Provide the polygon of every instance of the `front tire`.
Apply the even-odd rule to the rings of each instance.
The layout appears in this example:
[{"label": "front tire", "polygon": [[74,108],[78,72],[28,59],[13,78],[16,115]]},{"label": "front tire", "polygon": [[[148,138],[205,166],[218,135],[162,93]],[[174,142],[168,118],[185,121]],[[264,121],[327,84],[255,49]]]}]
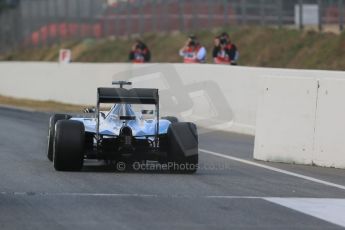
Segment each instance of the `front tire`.
[{"label": "front tire", "polygon": [[85,133],[85,129],[83,123],[78,121],[68,120],[61,120],[56,123],[55,129],[54,148],[54,155],[53,160],[54,168],[58,171],[80,171],[83,166],[84,153]]},{"label": "front tire", "polygon": [[71,116],[66,114],[55,114],[51,116],[49,121],[48,136],[47,153],[47,158],[51,161],[53,161],[53,147],[55,132],[55,125],[57,121],[62,120],[67,120],[71,118]]}]

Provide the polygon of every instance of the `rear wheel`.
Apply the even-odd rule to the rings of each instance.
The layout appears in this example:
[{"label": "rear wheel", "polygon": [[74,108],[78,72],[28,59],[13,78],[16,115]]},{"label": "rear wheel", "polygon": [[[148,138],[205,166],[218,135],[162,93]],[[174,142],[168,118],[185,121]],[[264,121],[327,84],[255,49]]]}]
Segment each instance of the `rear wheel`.
[{"label": "rear wheel", "polygon": [[47,158],[51,161],[53,161],[53,146],[55,131],[55,125],[57,121],[62,120],[67,120],[71,118],[71,116],[66,114],[55,114],[50,117],[48,132],[48,136],[47,153]]},{"label": "rear wheel", "polygon": [[68,120],[61,120],[56,123],[54,143],[54,154],[53,158],[54,168],[59,171],[80,171],[83,165],[84,154],[85,132],[84,124],[78,121]]},{"label": "rear wheel", "polygon": [[174,172],[187,173],[196,173],[198,166],[198,138],[196,126],[195,124],[188,122],[176,122],[169,125],[167,138],[168,136],[168,158],[170,170]]}]

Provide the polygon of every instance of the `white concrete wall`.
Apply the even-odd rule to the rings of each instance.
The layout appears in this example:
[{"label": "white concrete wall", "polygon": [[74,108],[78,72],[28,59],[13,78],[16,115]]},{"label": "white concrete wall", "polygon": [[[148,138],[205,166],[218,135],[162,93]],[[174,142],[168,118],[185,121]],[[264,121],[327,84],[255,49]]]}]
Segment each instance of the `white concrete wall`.
[{"label": "white concrete wall", "polygon": [[92,105],[96,104],[96,88],[102,86],[111,87],[111,80],[128,80],[133,81],[135,87],[156,87],[160,89],[162,115],[175,115],[184,120],[194,121],[200,126],[208,128],[219,128],[223,130],[231,131],[254,135],[257,89],[258,80],[253,72],[247,75],[237,73],[244,72],[242,68],[227,66],[199,65],[169,64],[153,64],[143,65],[121,64],[84,64],[78,63],[61,65],[54,63],[0,63],[0,95],[39,100],[52,100],[66,103]]},{"label": "white concrete wall", "polygon": [[140,65],[124,64],[89,64],[77,63],[61,65],[56,63],[28,62],[0,62],[0,94],[8,96],[41,100],[51,100],[68,103],[94,105],[96,100],[96,88],[100,86],[109,86],[112,79],[128,79],[136,82],[137,86],[156,87],[161,88],[162,109],[163,113],[176,115],[187,120],[192,120],[200,125],[213,128],[217,127],[225,130],[251,134],[255,134],[256,115],[259,91],[259,79],[264,76],[284,77],[298,77],[319,78],[328,77],[339,78],[344,77],[344,72],[278,69],[270,68],[260,68],[207,65],[161,64]]},{"label": "white concrete wall", "polygon": [[[109,87],[112,80],[128,80],[133,81],[135,87],[156,87],[160,89],[162,115],[175,115],[184,120],[193,121],[199,125],[208,128],[254,135],[256,130],[255,156],[257,159],[308,164],[312,163],[324,166],[345,167],[345,161],[342,152],[345,148],[344,135],[345,126],[344,122],[345,106],[341,103],[345,93],[345,73],[341,71],[302,70],[209,65],[161,64],[134,65],[130,64],[89,64],[77,63],[61,65],[56,63],[42,63],[0,62],[0,95],[39,100],[51,100],[67,103],[93,105],[96,101],[96,88],[102,86]],[[315,85],[318,81],[320,85],[316,98]]]},{"label": "white concrete wall", "polygon": [[260,96],[257,118],[254,158],[260,160],[305,164],[311,164],[312,160],[314,139],[314,129],[318,82],[311,78],[270,78],[262,78]]},{"label": "white concrete wall", "polygon": [[255,145],[254,154],[254,159],[276,162],[293,163],[315,165],[327,167],[345,168],[345,103],[343,103],[345,95],[345,75],[344,79],[326,78],[262,78],[260,85],[261,90],[257,116]]},{"label": "white concrete wall", "polygon": [[333,79],[321,79],[319,82],[320,86],[318,96],[316,119],[315,126],[315,141],[314,154],[312,159],[314,164],[328,167],[345,168],[345,80]]}]

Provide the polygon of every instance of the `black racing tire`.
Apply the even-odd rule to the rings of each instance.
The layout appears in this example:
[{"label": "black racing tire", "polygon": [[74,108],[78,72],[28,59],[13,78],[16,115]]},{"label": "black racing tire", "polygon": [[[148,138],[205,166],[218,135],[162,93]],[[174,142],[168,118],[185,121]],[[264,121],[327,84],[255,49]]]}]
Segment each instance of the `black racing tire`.
[{"label": "black racing tire", "polygon": [[169,168],[172,172],[185,173],[195,173],[198,168],[198,137],[196,125],[192,123],[188,122],[176,122],[169,125],[167,136],[168,147],[167,151]]},{"label": "black racing tire", "polygon": [[58,171],[80,171],[83,166],[84,153],[85,133],[85,129],[84,124],[78,121],[68,120],[61,120],[56,123],[55,129],[54,148],[53,160],[54,168]]},{"label": "black racing tire", "polygon": [[169,121],[172,123],[176,123],[179,122],[178,118],[173,116],[166,116],[161,118]]},{"label": "black racing tire", "polygon": [[62,120],[67,120],[71,118],[71,116],[66,114],[55,114],[51,116],[49,122],[48,135],[47,152],[47,158],[51,161],[53,161],[53,147],[55,131],[55,125],[57,121]]}]

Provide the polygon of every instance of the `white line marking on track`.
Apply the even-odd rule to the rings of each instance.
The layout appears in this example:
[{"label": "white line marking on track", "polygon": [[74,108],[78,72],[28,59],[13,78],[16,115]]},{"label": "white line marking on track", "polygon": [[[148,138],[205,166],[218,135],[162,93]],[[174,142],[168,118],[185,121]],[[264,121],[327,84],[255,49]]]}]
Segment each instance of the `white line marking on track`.
[{"label": "white line marking on track", "polygon": [[345,227],[345,221],[344,217],[345,209],[345,199],[326,199],[304,198],[265,198],[265,200],[297,211],[306,214],[326,221],[340,226]]},{"label": "white line marking on track", "polygon": [[295,177],[307,180],[313,182],[328,186],[333,187],[340,189],[345,190],[345,186],[338,184],[315,178],[292,172],[274,167],[247,160],[227,155],[207,150],[203,149],[198,149],[202,152],[215,156],[227,159],[238,162],[257,167],[262,168],[276,172]]},{"label": "white line marking on track", "polygon": [[296,200],[294,199],[317,200],[341,200],[345,202],[345,199],[331,198],[320,198],[310,197],[306,198],[296,197],[276,197],[254,196],[243,196],[221,195],[194,195],[172,194],[147,194],[125,193],[98,193],[66,192],[57,193],[43,192],[9,192],[1,191],[0,195],[7,196],[68,196],[75,197],[73,196],[90,197],[103,197],[126,198],[131,197],[148,198],[187,198],[210,199],[262,199],[271,201],[283,199],[289,200],[290,199]]},{"label": "white line marking on track", "polygon": [[0,192],[1,195],[5,195],[24,196],[76,196],[95,197],[132,197],[151,198],[158,197],[158,195],[152,194],[140,194],[112,193],[80,193],[70,192],[72,193],[65,192],[59,193],[39,192]]},{"label": "white line marking on track", "polygon": [[337,225],[345,227],[345,219],[342,218],[345,211],[345,199],[325,198],[309,198],[287,197],[276,197],[242,196],[218,195],[199,196],[187,195],[179,195],[175,194],[169,195],[147,194],[113,193],[70,193],[66,192],[60,193],[38,192],[6,192],[2,191],[0,195],[9,196],[44,196],[48,197],[55,196],[75,197],[102,198],[132,198],[155,199],[159,198],[178,199],[213,199],[236,200],[242,199],[253,200],[258,199],[265,200],[272,203],[312,216]]}]

